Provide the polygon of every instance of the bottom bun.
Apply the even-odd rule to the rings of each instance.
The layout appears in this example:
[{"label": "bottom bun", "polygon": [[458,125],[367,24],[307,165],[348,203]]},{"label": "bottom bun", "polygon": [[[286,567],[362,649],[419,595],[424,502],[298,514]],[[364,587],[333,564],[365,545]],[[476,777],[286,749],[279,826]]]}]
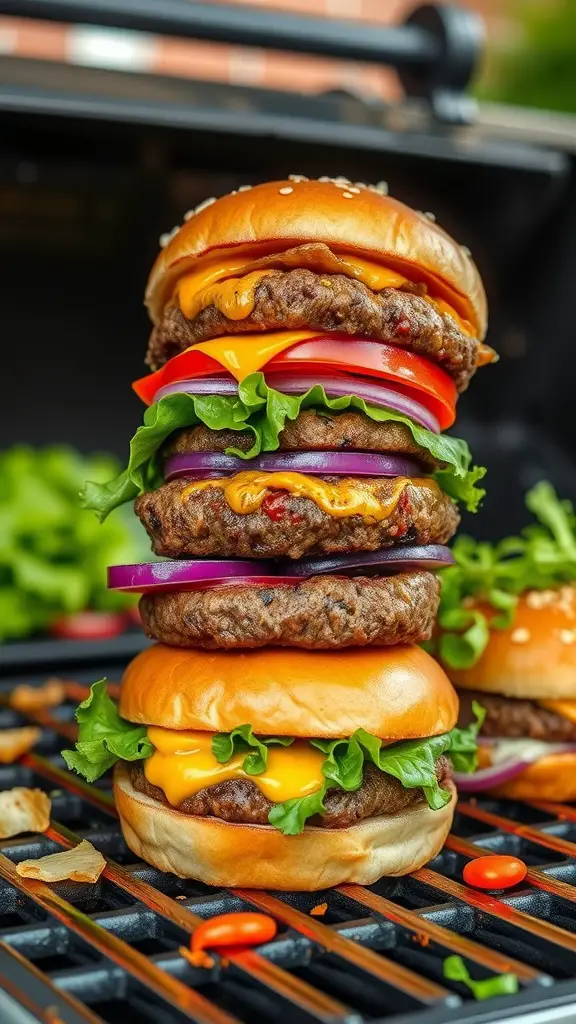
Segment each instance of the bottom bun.
[{"label": "bottom bun", "polygon": [[115,770],[114,791],[124,837],[128,846],[138,857],[158,868],[185,878],[192,878],[213,886],[302,890],[322,889],[346,882],[369,885],[383,876],[400,876],[420,868],[440,852],[451,826],[456,802],[456,792],[451,784],[452,799],[441,810],[433,811],[424,802],[393,815],[371,818],[345,829],[306,828],[300,835],[287,837],[273,827],[230,823],[214,817],[202,817],[183,814],[137,791],[132,787],[125,766],[120,763]]},{"label": "bottom bun", "polygon": [[551,754],[542,758],[530,765],[511,781],[488,790],[492,796],[529,801],[534,800],[543,800],[563,803],[576,801],[576,752],[572,752]]}]

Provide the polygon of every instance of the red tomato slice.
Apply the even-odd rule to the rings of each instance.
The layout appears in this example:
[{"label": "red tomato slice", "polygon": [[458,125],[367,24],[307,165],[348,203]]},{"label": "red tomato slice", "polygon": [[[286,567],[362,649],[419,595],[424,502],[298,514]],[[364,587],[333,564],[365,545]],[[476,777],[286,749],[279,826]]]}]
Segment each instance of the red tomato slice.
[{"label": "red tomato slice", "polygon": [[[388,380],[418,392],[417,398],[426,404],[438,419],[442,430],[452,425],[455,419],[456,386],[446,372],[424,357],[410,351],[377,341],[326,336],[295,344],[268,362],[265,369],[295,372],[299,370],[309,372],[312,367],[316,369],[332,369]],[[211,357],[192,348],[174,357],[158,371],[133,383],[133,388],[144,402],[151,404],[158,389],[173,382],[222,372],[222,365]]]}]

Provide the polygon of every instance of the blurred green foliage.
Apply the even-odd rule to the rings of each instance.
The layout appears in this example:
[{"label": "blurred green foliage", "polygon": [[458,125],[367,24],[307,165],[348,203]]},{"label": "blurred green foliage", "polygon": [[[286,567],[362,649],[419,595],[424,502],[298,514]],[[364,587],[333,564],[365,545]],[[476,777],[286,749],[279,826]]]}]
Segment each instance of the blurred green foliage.
[{"label": "blurred green foliage", "polygon": [[135,604],[131,596],[109,592],[106,588],[106,568],[109,564],[139,561],[150,558],[146,537],[130,506],[119,509],[102,526],[94,514],[80,508],[79,493],[87,478],[105,481],[119,471],[115,459],[107,455],[82,456],[69,448],[59,446],[38,450],[25,446],[17,446],[0,453],[0,641],[29,635],[47,628],[56,616],[86,609],[119,609]]},{"label": "blurred green foliage", "polygon": [[512,40],[504,40],[489,52],[486,75],[479,89],[481,98],[517,105],[576,113],[576,0],[514,0],[503,4],[500,13],[512,29]]}]

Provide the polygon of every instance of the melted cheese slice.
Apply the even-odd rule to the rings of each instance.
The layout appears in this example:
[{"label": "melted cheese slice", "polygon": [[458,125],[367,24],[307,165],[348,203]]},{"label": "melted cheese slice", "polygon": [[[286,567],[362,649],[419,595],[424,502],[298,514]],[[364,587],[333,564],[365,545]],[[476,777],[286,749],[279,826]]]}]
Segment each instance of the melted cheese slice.
[{"label": "melted cheese slice", "polygon": [[[184,274],[175,287],[175,298],[186,319],[193,319],[204,309],[212,305],[230,320],[242,320],[253,312],[255,301],[255,290],[262,278],[271,273],[271,269],[263,269],[241,274],[247,263],[247,259],[238,255],[209,262],[203,268]],[[376,293],[388,287],[399,288],[411,282],[403,275],[375,262],[345,253],[334,252],[328,269],[320,259],[317,267],[312,266],[306,261],[307,268],[320,273],[341,273],[363,283]],[[473,326],[459,315],[453,307],[441,298],[434,298],[425,293],[422,297],[439,311],[451,315],[465,334],[474,335]],[[295,269],[296,264],[292,262],[285,269]],[[277,261],[282,265],[282,253]]]},{"label": "melted cheese slice", "polygon": [[541,700],[537,702],[540,706],[561,716],[576,724],[576,700]]},{"label": "melted cheese slice", "polygon": [[147,781],[163,790],[170,804],[177,807],[200,790],[231,779],[248,779],[254,783],[268,800],[279,803],[290,799],[303,797],[319,790],[325,780],[321,768],[326,756],[305,741],[296,741],[289,747],[269,747],[267,769],[260,775],[248,775],[241,766],[247,754],[235,754],[225,765],[218,762],[211,751],[212,734],[198,731],[175,731],[157,727],[148,727],[148,735],[155,748],[154,754],[143,762]]},{"label": "melted cheese slice", "polygon": [[285,331],[258,334],[230,335],[194,345],[185,351],[200,351],[216,360],[233,376],[240,381],[250,374],[259,370],[276,356],[296,344],[320,336],[318,331]]},{"label": "melted cheese slice", "polygon": [[248,514],[259,510],[269,490],[283,490],[294,496],[311,499],[322,511],[335,518],[343,518],[355,515],[360,515],[373,521],[381,521],[390,517],[395,510],[406,486],[410,483],[434,489],[438,486],[428,479],[401,477],[395,478],[389,496],[384,500],[376,496],[373,484],[360,478],[344,478],[336,483],[294,472],[271,472],[242,471],[231,477],[195,482],[185,487],[180,496],[180,501],[185,502],[191,494],[209,488],[221,488],[230,507],[236,514]]}]

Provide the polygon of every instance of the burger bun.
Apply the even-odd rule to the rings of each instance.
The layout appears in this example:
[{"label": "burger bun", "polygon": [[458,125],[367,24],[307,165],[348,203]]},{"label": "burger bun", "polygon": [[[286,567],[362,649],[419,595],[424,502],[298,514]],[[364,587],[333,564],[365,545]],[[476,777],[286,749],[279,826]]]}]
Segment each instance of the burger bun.
[{"label": "burger bun", "polygon": [[394,740],[433,736],[448,732],[455,726],[458,714],[458,698],[444,670],[420,647],[407,645],[384,648],[352,648],[341,651],[312,651],[295,649],[261,648],[256,650],[213,651],[154,644],[143,651],[128,665],[122,682],[119,711],[123,718],[138,724],[159,726],[174,730],[202,730],[212,732],[228,732],[240,725],[251,724],[256,734],[324,738],[348,737],[359,727],[383,739]]},{"label": "burger bun", "polygon": [[265,888],[275,890],[318,890],[344,883],[370,885],[383,876],[401,876],[420,868],[439,853],[451,827],[456,801],[456,791],[450,783],[451,799],[441,810],[431,810],[424,801],[396,814],[370,818],[344,829],[307,827],[297,836],[286,836],[271,826],[229,823],[214,817],[201,817],[183,814],[135,790],[131,785],[125,765],[120,763],[115,770],[114,794],[126,843],[137,856],[160,870],[218,887]]},{"label": "burger bun", "polygon": [[470,668],[463,670],[450,670],[451,679],[457,687],[502,695],[506,697],[534,700],[576,699],[576,587],[564,586],[557,590],[543,591],[532,591],[520,597],[512,626],[505,630],[492,629],[488,645],[479,660]]}]

